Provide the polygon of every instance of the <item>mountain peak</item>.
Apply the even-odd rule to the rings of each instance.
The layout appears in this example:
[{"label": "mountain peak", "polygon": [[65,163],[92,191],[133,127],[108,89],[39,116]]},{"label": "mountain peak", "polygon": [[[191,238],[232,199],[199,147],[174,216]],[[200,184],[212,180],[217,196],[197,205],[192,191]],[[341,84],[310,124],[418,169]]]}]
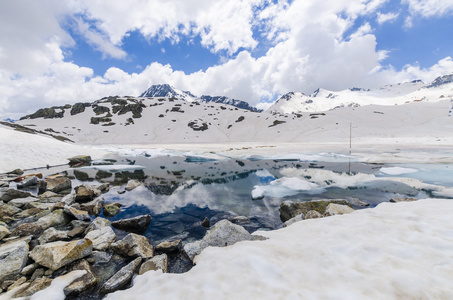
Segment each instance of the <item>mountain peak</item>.
[{"label": "mountain peak", "polygon": [[445,75],[436,78],[431,84],[426,87],[428,88],[432,88],[440,86],[445,84],[452,83],[453,81],[453,73]]},{"label": "mountain peak", "polygon": [[181,98],[187,100],[187,98],[197,98],[193,94],[187,91],[183,91],[179,90],[168,84],[156,84],[158,85],[153,85],[141,94],[139,97],[168,97],[170,98],[174,97]]}]

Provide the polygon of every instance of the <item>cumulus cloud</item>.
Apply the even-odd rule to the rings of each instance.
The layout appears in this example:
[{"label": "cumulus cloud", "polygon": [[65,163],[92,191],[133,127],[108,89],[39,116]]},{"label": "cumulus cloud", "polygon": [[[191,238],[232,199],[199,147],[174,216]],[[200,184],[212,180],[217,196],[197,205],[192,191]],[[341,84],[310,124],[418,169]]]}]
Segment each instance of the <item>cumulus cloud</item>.
[{"label": "cumulus cloud", "polygon": [[421,17],[425,18],[434,17],[438,17],[449,14],[453,14],[453,0],[402,0],[401,3],[408,5],[410,14],[406,17],[405,22],[405,27],[409,28],[413,26],[413,21],[415,17]]},{"label": "cumulus cloud", "polygon": [[377,18],[377,22],[380,24],[387,23],[385,22],[390,22],[398,18],[399,14],[400,13],[390,13],[392,12],[385,14],[381,14],[383,13],[378,12]]}]

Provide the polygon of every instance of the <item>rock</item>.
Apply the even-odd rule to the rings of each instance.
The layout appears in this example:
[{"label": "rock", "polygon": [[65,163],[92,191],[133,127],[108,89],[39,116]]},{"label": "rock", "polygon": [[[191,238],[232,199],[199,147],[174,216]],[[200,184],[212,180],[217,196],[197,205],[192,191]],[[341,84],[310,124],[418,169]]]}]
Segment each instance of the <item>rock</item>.
[{"label": "rock", "polygon": [[16,214],[22,211],[22,210],[15,206],[10,204],[0,203],[0,219],[4,218],[5,217],[11,217]]},{"label": "rock", "polygon": [[81,204],[81,209],[85,210],[91,215],[96,215],[96,216],[100,214],[102,210],[102,208],[104,204],[104,199],[100,197],[98,197],[91,201],[84,203]]},{"label": "rock", "polygon": [[390,199],[390,202],[395,203],[402,202],[406,202],[417,201],[418,199],[419,198],[409,197],[394,197]]},{"label": "rock", "polygon": [[25,290],[14,294],[14,297],[28,297],[34,294],[39,291],[44,289],[50,286],[52,281],[52,279],[45,277],[35,279]]},{"label": "rock", "polygon": [[64,208],[64,212],[71,216],[72,216],[77,219],[83,221],[91,221],[91,218],[87,211],[75,209],[75,208],[69,206],[65,206]]},{"label": "rock", "polygon": [[193,243],[186,244],[184,247],[184,251],[192,261],[196,255],[200,254],[202,250],[209,246],[222,247],[234,244],[240,241],[252,240],[253,238],[251,234],[241,226],[232,223],[227,220],[221,220],[208,230],[206,234],[201,241],[197,241]]},{"label": "rock", "polygon": [[20,208],[24,208],[27,204],[35,202],[40,202],[40,200],[34,197],[27,197],[25,198],[17,198],[12,200],[7,204]]},{"label": "rock", "polygon": [[75,227],[67,233],[68,237],[71,238],[78,237],[83,235],[86,228],[86,227],[81,226],[77,226]]},{"label": "rock", "polygon": [[10,234],[10,232],[8,228],[6,226],[0,225],[0,240],[2,240],[2,239]]},{"label": "rock", "polygon": [[43,211],[44,210],[43,208],[35,207],[33,208],[29,208],[22,211],[16,214],[15,215],[16,218],[23,219],[37,214]]},{"label": "rock", "polygon": [[347,201],[351,204],[357,206],[365,207],[370,206],[370,204],[366,202],[362,201],[357,198],[348,198]]},{"label": "rock", "polygon": [[102,250],[107,250],[112,243],[116,241],[116,235],[110,226],[107,226],[100,229],[91,231],[86,234],[85,238],[90,239],[93,243],[93,249],[104,251]]},{"label": "rock", "polygon": [[76,194],[72,193],[70,194],[69,194],[65,196],[61,199],[61,202],[65,204],[66,205],[70,206],[71,205],[75,202]]},{"label": "rock", "polygon": [[60,177],[56,178],[46,178],[45,180],[47,184],[47,191],[58,193],[66,190],[70,190],[72,186],[72,183],[70,179],[66,177]]},{"label": "rock", "polygon": [[145,232],[148,227],[150,223],[151,217],[150,215],[142,215],[136,217],[114,221],[111,225],[115,228],[123,230],[130,232],[140,233]]},{"label": "rock", "polygon": [[284,201],[280,206],[280,219],[284,222],[302,213],[305,215],[311,210],[315,210],[321,214],[324,215],[326,209],[329,204],[332,203],[344,205],[351,206],[346,200],[340,199],[333,199],[335,200],[328,199],[323,200],[316,200],[304,202],[300,202]]},{"label": "rock", "polygon": [[[6,283],[9,285],[7,289],[9,291],[10,291],[18,287],[27,281],[27,279],[24,275],[22,278],[21,276],[18,280],[14,281],[13,282],[12,284]],[[19,293],[29,286],[28,284],[21,289],[15,293],[15,298],[18,293]]]},{"label": "rock", "polygon": [[90,266],[86,260],[82,259],[71,271],[78,270],[83,270],[87,273],[81,277],[80,277],[64,288],[65,295],[77,295],[84,291],[93,287],[97,284],[97,279],[94,275]]},{"label": "rock", "polygon": [[36,268],[31,277],[31,280],[35,280],[37,278],[43,277],[45,273],[45,269],[43,268]]},{"label": "rock", "polygon": [[342,205],[333,203],[330,203],[327,207],[324,216],[326,216],[341,215],[353,212],[355,210],[350,207],[346,205]]},{"label": "rock", "polygon": [[305,219],[305,217],[303,213],[300,214],[290,219],[285,222],[284,221],[283,227],[286,227],[291,225],[297,222],[301,221]]},{"label": "rock", "polygon": [[80,155],[76,156],[73,156],[75,157],[68,158],[70,166],[71,165],[73,165],[81,163],[90,163],[92,160],[90,156],[86,155]]},{"label": "rock", "polygon": [[40,198],[44,198],[59,197],[60,199],[63,197],[58,196],[60,195],[54,192],[48,191],[47,191],[43,193],[38,196]]},{"label": "rock", "polygon": [[125,187],[126,192],[127,191],[131,191],[141,185],[141,183],[139,181],[131,179],[131,180],[128,181]]},{"label": "rock", "polygon": [[[64,212],[65,204],[63,202],[59,202],[57,203],[56,203],[50,208],[51,212],[59,209],[63,209]],[[68,215],[70,215],[69,213]]]},{"label": "rock", "polygon": [[100,292],[105,294],[113,292],[119,289],[125,285],[129,283],[133,275],[138,268],[143,258],[138,257],[127,265],[121,269],[114,275],[101,287]]},{"label": "rock", "polygon": [[171,242],[167,241],[162,242],[155,247],[155,250],[159,252],[169,253],[173,253],[178,252],[180,251],[182,247],[182,243],[180,239],[176,240]]},{"label": "rock", "polygon": [[93,230],[97,230],[111,225],[111,222],[104,218],[98,217],[86,228],[85,233],[86,234],[91,231]]},{"label": "rock", "polygon": [[37,237],[41,235],[43,233],[44,229],[41,225],[34,223],[23,223],[25,224],[21,224],[14,229],[11,233],[11,236],[16,236],[21,237],[28,236]]},{"label": "rock", "polygon": [[210,226],[210,221],[206,216],[203,221],[201,223],[202,226],[206,228],[209,228]]},{"label": "rock", "polygon": [[117,193],[119,194],[123,194],[127,191],[123,190],[118,190]]},{"label": "rock", "polygon": [[238,223],[247,224],[251,222],[252,221],[248,218],[244,216],[235,216],[237,217],[233,217],[229,218],[229,221],[236,224]]},{"label": "rock", "polygon": [[313,210],[309,210],[305,216],[305,219],[311,219],[320,218],[324,217],[318,212]]},{"label": "rock", "polygon": [[3,193],[0,197],[0,201],[7,202],[8,202],[14,199],[19,198],[33,197],[33,195],[31,193],[27,192],[25,192],[13,189],[8,189],[7,191]]},{"label": "rock", "polygon": [[82,185],[76,187],[75,189],[76,195],[75,200],[78,202],[87,202],[92,200],[96,197],[100,196],[102,194],[101,191],[100,191],[95,188],[91,186],[86,184],[82,184]]},{"label": "rock", "polygon": [[95,265],[100,264],[104,264],[109,262],[112,258],[112,254],[108,253],[109,252],[97,251],[93,251],[89,257],[87,257],[87,261],[90,263]]},{"label": "rock", "polygon": [[47,189],[47,182],[45,180],[42,180],[38,181],[38,195],[41,194],[45,193]]},{"label": "rock", "polygon": [[5,280],[14,280],[20,277],[20,273],[27,263],[29,251],[29,243],[32,237],[25,237],[18,239],[12,240],[0,245],[0,282],[3,282]]},{"label": "rock", "polygon": [[56,270],[64,266],[69,264],[90,254],[93,248],[91,240],[87,239],[81,239],[77,240],[68,242],[58,241],[50,243],[43,245],[38,245],[30,252],[30,256],[35,262],[52,270]]},{"label": "rock", "polygon": [[16,175],[20,176],[24,174],[24,171],[20,169],[16,169],[7,173],[9,175]]},{"label": "rock", "polygon": [[21,274],[24,275],[28,276],[29,275],[33,274],[34,272],[40,265],[36,263],[32,263],[32,264],[26,266],[22,269]]},{"label": "rock", "polygon": [[138,274],[141,275],[149,271],[153,271],[162,270],[163,274],[168,272],[168,261],[167,256],[166,254],[162,254],[160,255],[154,256],[154,257],[150,259],[145,261],[141,266],[139,270]]},{"label": "rock", "polygon": [[109,191],[110,189],[110,184],[108,183],[104,183],[102,184],[94,187],[99,190],[103,193],[105,193]]},{"label": "rock", "polygon": [[105,205],[104,206],[104,215],[107,217],[111,217],[119,213],[120,211],[120,207],[123,206],[119,203],[115,202],[116,203],[109,203]]},{"label": "rock", "polygon": [[50,227],[56,227],[65,225],[69,223],[70,219],[68,215],[64,213],[62,209],[58,209],[43,217],[42,217],[36,221],[36,224],[40,225],[43,229],[46,229]]},{"label": "rock", "polygon": [[59,240],[66,240],[68,239],[68,235],[66,231],[59,231],[52,227],[51,227],[47,229],[46,229],[38,239],[39,244],[44,245],[42,244]]},{"label": "rock", "polygon": [[50,213],[50,209],[56,204],[52,203],[47,203],[33,202],[29,202],[24,205],[23,209],[27,209],[38,208],[42,210],[49,210],[49,214]]},{"label": "rock", "polygon": [[31,176],[29,177],[27,179],[27,177],[20,183],[17,184],[17,188],[20,189],[30,187],[34,187],[38,185],[38,182],[39,180],[37,176]]},{"label": "rock", "polygon": [[124,256],[129,257],[137,257],[148,258],[153,257],[154,253],[153,246],[149,242],[149,241],[146,237],[132,233],[130,233],[121,240],[112,244],[111,243],[111,248],[117,253]]}]

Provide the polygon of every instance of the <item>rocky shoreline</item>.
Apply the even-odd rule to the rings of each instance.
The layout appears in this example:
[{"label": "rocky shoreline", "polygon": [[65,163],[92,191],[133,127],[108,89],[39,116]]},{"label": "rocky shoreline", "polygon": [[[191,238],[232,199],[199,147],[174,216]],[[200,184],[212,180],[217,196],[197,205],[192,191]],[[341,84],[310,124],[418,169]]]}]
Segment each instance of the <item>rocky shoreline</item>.
[{"label": "rocky shoreline", "polygon": [[[64,291],[67,299],[101,299],[106,294],[129,287],[134,276],[151,271],[169,272],[169,264],[186,264],[185,270],[190,269],[196,256],[208,246],[222,247],[246,240],[262,240],[266,238],[256,235],[252,235],[241,226],[233,223],[247,222],[246,217],[237,217],[231,220],[221,220],[210,227],[209,220],[200,220],[200,225],[208,229],[203,239],[183,245],[181,240],[169,240],[153,246],[143,234],[150,224],[151,215],[143,215],[112,222],[98,215],[113,216],[120,212],[121,203],[104,203],[103,194],[109,191],[109,184],[92,185],[82,184],[74,187],[71,179],[60,174],[44,177],[40,174],[24,175],[20,169],[0,176],[0,296],[5,295],[11,298],[23,297],[28,298],[37,292],[50,286],[53,280],[73,271],[82,271],[84,275],[65,286]],[[280,207],[280,216],[285,227],[300,220],[353,212],[353,207],[363,207],[369,204],[356,200],[337,199],[297,203],[283,202]],[[138,180],[130,180],[121,192],[126,193],[141,185]],[[73,166],[85,162],[80,158],[70,160]],[[37,190],[37,196],[27,191],[30,187]],[[15,187],[9,187],[12,181],[18,182]]]}]

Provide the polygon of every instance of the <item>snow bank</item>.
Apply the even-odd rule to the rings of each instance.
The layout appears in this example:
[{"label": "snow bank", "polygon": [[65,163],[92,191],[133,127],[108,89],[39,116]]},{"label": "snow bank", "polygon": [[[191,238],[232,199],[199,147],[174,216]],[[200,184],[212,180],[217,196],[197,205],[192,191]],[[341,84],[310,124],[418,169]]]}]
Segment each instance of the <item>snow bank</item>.
[{"label": "snow bank", "polygon": [[380,171],[381,172],[388,175],[398,175],[412,173],[418,172],[418,170],[410,168],[396,167],[387,167],[385,168],[381,168]]},{"label": "snow bank", "polygon": [[453,219],[451,213],[453,206],[453,200],[426,199],[410,203],[383,203],[374,208],[357,211],[351,214],[320,219],[305,220],[279,230],[259,233],[270,238],[265,241],[243,242],[224,248],[206,248],[196,260],[197,265],[186,274],[164,274],[160,272],[149,272],[135,278],[133,288],[108,295],[107,299],[290,299],[453,299],[453,246]]},{"label": "snow bank", "polygon": [[64,164],[68,163],[67,158],[78,155],[90,155],[93,159],[103,157],[107,152],[96,150],[92,148],[79,146],[59,141],[58,140],[37,135],[29,134],[0,127],[0,139],[1,143],[0,150],[0,173],[11,171],[17,168],[26,169],[44,167],[48,164],[53,165]]}]

